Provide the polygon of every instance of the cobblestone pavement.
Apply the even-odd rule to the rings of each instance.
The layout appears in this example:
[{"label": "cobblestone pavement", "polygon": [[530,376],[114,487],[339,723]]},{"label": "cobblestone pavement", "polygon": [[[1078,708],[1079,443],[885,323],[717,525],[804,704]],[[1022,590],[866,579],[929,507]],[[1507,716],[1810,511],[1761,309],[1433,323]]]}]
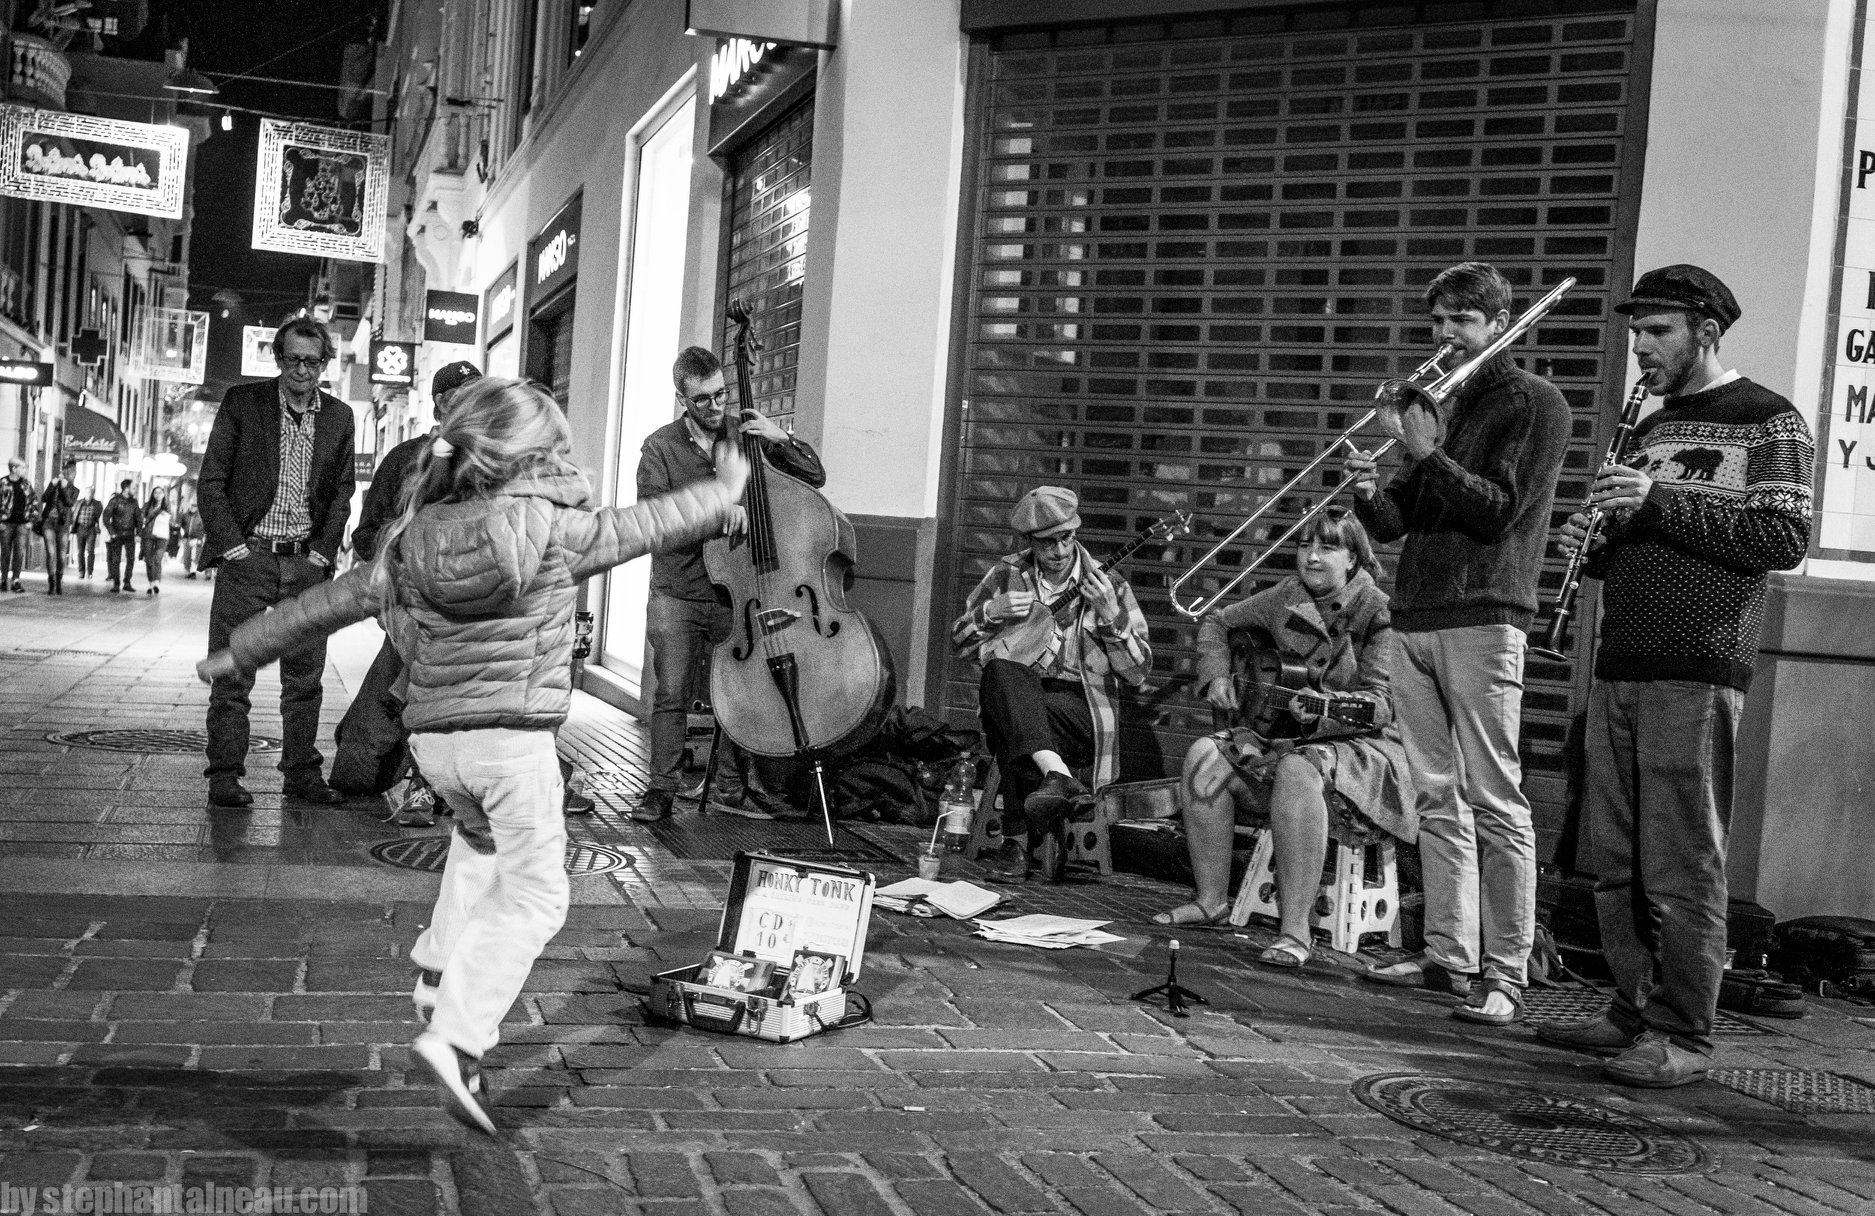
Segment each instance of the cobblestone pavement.
[{"label": "cobblestone pavement", "polygon": [[[488,1062],[502,1138],[472,1137],[437,1112],[433,1093],[408,1071],[410,947],[436,878],[373,863],[365,848],[401,835],[370,802],[320,809],[281,804],[277,774],[257,756],[252,812],[209,812],[196,757],[111,753],[54,745],[49,732],[106,726],[200,729],[205,697],[189,671],[205,633],[207,588],[172,578],[159,599],[108,597],[73,579],[63,602],[27,594],[0,598],[0,1179],[13,1187],[113,1182],[364,1187],[371,1213],[913,1214],[1149,1211],[1264,1214],[1811,1216],[1875,1212],[1875,1113],[1799,1114],[1712,1082],[1665,1094],[1622,1090],[1599,1080],[1594,1059],[1540,1046],[1527,1030],[1467,1028],[1432,997],[1355,983],[1352,960],[1320,953],[1303,973],[1273,971],[1250,961],[1268,933],[1186,932],[1180,978],[1211,1000],[1184,1020],[1128,997],[1163,977],[1166,935],[1144,918],[1182,893],[1130,876],[1014,892],[1011,910],[1110,916],[1128,941],[1111,952],[1026,950],[972,938],[964,924],[875,913],[862,983],[877,1022],[787,1046],[647,1025],[637,1002],[652,970],[693,961],[712,944],[729,864],[676,858],[621,814],[632,781],[616,781],[576,837],[625,852],[630,868],[576,881],[576,908],[534,974]],[[1638,1116],[1707,1150],[1716,1169],[1666,1178],[1540,1163],[1418,1132],[1363,1105],[1351,1084],[1390,1072],[1519,1085]],[[1801,1022],[1729,1025],[1720,1064],[1731,1069],[1818,1070],[1875,1083],[1875,1010],[1820,1001]],[[628,774],[643,746],[631,721],[584,698],[562,742],[591,766]],[[368,630],[334,644],[327,720],[376,645]],[[277,732],[277,687],[267,675],[256,695],[256,730]],[[869,829],[886,852],[909,856],[907,833]],[[1537,1139],[1558,1126],[1524,1116]],[[908,867],[879,863],[882,882]]]}]

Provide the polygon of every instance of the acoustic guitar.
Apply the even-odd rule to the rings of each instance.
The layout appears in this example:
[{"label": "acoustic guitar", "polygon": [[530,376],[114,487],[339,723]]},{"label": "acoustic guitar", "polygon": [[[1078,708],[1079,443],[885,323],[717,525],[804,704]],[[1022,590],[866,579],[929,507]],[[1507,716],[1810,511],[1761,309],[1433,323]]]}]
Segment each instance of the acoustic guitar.
[{"label": "acoustic guitar", "polygon": [[[1026,667],[1046,655],[1055,638],[1068,628],[1081,609],[1084,598],[1077,582],[1047,603],[1037,600],[1024,620],[1009,626],[981,644],[979,655],[982,662],[1001,658]],[[1193,513],[1179,509],[1171,516],[1158,519],[1142,530],[1099,568],[1104,573],[1109,573],[1153,540],[1165,540],[1189,532]]]},{"label": "acoustic guitar", "polygon": [[1233,712],[1213,706],[1214,729],[1248,727],[1266,739],[1301,737],[1310,725],[1295,716],[1295,706],[1316,717],[1364,729],[1375,728],[1375,704],[1363,698],[1323,691],[1309,687],[1309,671],[1304,663],[1288,660],[1265,639],[1260,641],[1247,633],[1232,638],[1233,669],[1231,677],[1239,705]]}]

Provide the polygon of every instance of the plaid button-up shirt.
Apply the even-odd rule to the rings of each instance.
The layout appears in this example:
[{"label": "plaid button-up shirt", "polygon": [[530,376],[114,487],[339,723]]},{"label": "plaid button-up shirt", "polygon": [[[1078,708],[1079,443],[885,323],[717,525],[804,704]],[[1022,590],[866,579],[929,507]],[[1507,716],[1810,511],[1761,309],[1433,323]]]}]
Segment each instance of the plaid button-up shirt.
[{"label": "plaid button-up shirt", "polygon": [[283,385],[280,389],[280,442],[278,483],[273,501],[267,513],[255,527],[254,534],[264,540],[309,540],[312,532],[309,498],[309,487],[313,460],[315,423],[321,407],[321,397],[316,390],[308,407],[303,413],[289,407]]}]

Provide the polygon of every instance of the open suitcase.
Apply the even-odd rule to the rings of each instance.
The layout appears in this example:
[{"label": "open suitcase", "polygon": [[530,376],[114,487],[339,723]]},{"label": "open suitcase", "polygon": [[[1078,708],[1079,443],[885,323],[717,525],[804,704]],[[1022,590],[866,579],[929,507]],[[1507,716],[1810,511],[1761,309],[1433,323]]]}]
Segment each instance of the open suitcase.
[{"label": "open suitcase", "polygon": [[[873,874],[835,865],[794,860],[770,854],[738,853],[714,951],[704,963],[655,974],[646,1006],[652,1019],[723,1033],[785,1043],[870,1019],[870,1008],[862,995],[849,991],[862,966],[875,884]],[[859,1016],[848,1017],[849,998],[863,1009]]]}]

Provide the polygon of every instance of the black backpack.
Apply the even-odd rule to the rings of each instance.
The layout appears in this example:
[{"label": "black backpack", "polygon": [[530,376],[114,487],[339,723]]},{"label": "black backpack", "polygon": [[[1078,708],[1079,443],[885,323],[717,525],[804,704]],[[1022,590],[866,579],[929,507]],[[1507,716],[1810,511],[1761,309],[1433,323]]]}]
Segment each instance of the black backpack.
[{"label": "black backpack", "polygon": [[1875,920],[1848,916],[1811,916],[1780,923],[1776,930],[1777,946],[1772,958],[1773,968],[1788,980],[1814,991],[1819,983],[1828,983],[1852,993],[1875,997]]}]

